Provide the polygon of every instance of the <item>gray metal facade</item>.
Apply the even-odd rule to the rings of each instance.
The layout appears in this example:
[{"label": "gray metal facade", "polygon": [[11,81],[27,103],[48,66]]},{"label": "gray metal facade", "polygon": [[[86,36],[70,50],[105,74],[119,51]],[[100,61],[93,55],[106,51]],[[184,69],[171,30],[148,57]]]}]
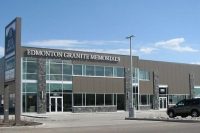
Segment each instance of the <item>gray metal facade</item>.
[{"label": "gray metal facade", "polygon": [[[139,57],[135,56],[133,58],[133,67],[136,68],[143,69],[148,71],[150,75],[150,80],[146,81],[139,81],[138,88],[139,94],[149,94],[154,96],[154,104],[152,108],[158,109],[159,99],[159,85],[167,85],[167,94],[186,94],[190,95],[192,90],[193,86],[200,86],[200,66],[198,65],[186,64],[166,62],[157,61],[143,60],[139,59]],[[101,77],[73,76],[72,78],[73,86],[72,93],[99,93],[103,94],[112,93],[124,94],[124,109],[128,107],[127,104],[127,96],[126,91],[128,87],[127,77],[126,72],[124,78],[115,78]],[[45,59],[58,59],[65,60],[65,58],[47,57],[33,56],[38,59],[38,99],[38,113],[45,113],[45,109],[47,105],[45,103],[46,99],[45,92],[46,85],[45,78]],[[119,56],[121,61],[117,62],[96,61],[84,60],[71,60],[72,64],[96,65],[111,66],[117,66],[125,68],[125,70],[129,68],[130,64],[130,60],[129,56],[121,55],[105,54],[101,53],[101,55],[106,55]],[[0,95],[3,95],[3,63],[3,57],[0,62],[0,90]],[[45,50],[49,50],[50,49],[35,48],[25,47],[21,47],[21,57],[31,57],[26,55],[26,50],[28,49]],[[95,108],[83,107],[74,108],[75,112],[81,112],[81,110],[85,111],[90,110],[99,110]],[[109,108],[97,107],[100,109],[110,111],[116,111],[116,107],[112,106],[109,110]],[[10,93],[15,93],[10,85]],[[53,51],[65,51],[63,50],[52,50]],[[81,52],[84,53],[95,54],[88,52]],[[146,106],[143,108],[151,108]],[[72,52],[77,52],[75,51],[69,51]],[[191,79],[191,75],[193,76]]]}]

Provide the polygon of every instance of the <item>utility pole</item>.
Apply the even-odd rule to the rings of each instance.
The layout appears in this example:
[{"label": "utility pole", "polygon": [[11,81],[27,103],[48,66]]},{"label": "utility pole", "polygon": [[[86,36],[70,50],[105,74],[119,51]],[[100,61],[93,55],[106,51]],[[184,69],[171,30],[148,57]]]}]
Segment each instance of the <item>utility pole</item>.
[{"label": "utility pole", "polygon": [[132,67],[133,69],[132,65],[133,67],[132,62],[133,62],[132,59],[132,43],[131,45],[132,41],[131,43],[133,37],[136,37],[133,35],[129,35],[131,36],[127,36],[126,39],[129,39],[130,43],[130,89],[128,91],[128,96],[129,110],[129,118],[132,118],[130,117],[134,118],[135,116],[135,108],[133,100],[133,72]]}]

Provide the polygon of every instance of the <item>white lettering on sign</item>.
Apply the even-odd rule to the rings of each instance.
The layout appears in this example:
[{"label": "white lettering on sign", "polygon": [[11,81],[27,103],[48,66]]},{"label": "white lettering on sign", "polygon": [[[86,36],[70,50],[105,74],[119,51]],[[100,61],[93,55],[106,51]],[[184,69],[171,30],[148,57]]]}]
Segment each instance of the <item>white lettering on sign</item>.
[{"label": "white lettering on sign", "polygon": [[44,50],[28,49],[27,48],[26,52],[28,56],[34,56],[51,57],[62,58],[71,59],[75,59],[88,60],[105,61],[116,62],[120,62],[120,57],[107,55],[93,54],[89,54],[78,52],[64,52],[60,51]]}]

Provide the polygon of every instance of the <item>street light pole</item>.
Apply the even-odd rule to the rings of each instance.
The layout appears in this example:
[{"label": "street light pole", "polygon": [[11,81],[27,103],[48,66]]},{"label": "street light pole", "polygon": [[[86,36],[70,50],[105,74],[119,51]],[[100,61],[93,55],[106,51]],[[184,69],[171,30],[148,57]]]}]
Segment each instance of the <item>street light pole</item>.
[{"label": "street light pole", "polygon": [[131,36],[126,37],[126,39],[129,39],[130,43],[130,89],[128,91],[128,96],[129,110],[129,118],[132,117],[134,118],[135,116],[135,109],[133,99],[133,74],[132,70],[133,72],[132,67],[132,47],[131,42],[133,37],[136,37],[133,35],[129,35]]}]

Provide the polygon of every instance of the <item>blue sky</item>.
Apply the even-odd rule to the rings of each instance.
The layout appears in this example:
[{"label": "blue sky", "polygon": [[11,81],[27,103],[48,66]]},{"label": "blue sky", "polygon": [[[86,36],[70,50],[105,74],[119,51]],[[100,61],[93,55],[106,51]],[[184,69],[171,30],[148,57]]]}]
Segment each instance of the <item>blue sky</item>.
[{"label": "blue sky", "polygon": [[133,53],[142,59],[186,63],[193,63],[200,64],[200,1],[196,0],[14,0],[0,0],[0,56],[3,56],[4,46],[4,31],[7,24],[17,16],[22,17],[22,46],[42,47],[79,50],[111,53],[124,54],[129,54],[129,41],[125,37],[132,34],[136,36],[133,40]]}]

